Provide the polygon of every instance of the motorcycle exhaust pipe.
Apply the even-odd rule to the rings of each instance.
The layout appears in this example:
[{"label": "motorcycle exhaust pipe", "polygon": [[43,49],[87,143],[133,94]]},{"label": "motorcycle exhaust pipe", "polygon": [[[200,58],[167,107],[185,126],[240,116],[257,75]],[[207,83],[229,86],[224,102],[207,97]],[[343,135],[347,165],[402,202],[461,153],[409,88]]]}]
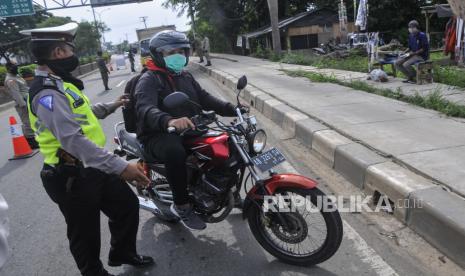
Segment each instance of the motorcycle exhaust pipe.
[{"label": "motorcycle exhaust pipe", "polygon": [[152,202],[152,200],[144,198],[145,197],[138,196],[139,201],[139,205],[141,209],[149,211],[153,213],[161,213],[160,209]]}]

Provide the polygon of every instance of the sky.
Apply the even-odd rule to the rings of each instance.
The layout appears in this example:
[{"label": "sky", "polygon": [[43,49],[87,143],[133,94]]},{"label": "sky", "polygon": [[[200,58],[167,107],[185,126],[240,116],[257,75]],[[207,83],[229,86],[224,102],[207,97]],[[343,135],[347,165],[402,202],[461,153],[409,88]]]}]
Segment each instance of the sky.
[{"label": "sky", "polygon": [[[143,16],[147,16],[146,23],[147,27],[151,27],[163,25],[176,25],[177,31],[186,31],[190,29],[189,22],[186,15],[179,17],[177,12],[170,9],[162,8],[162,0],[154,0],[156,1],[120,5],[108,6],[95,8],[97,21],[99,18],[99,12],[102,21],[112,30],[104,34],[106,42],[111,41],[116,45],[126,39],[126,33],[128,38],[129,42],[136,42],[137,39],[135,30],[144,28],[144,24],[139,18]],[[85,20],[89,21],[93,21],[93,15],[90,7],[81,7],[77,8],[71,8],[49,11],[56,16],[68,16],[77,21]]]}]

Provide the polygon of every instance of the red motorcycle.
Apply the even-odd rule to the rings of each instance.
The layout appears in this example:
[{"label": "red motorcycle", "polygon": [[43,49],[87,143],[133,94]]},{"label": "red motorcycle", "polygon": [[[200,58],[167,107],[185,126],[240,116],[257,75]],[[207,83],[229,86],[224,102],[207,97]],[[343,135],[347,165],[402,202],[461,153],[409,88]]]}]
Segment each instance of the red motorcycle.
[{"label": "red motorcycle", "polygon": [[[216,223],[225,219],[236,206],[242,209],[243,218],[247,220],[252,233],[261,246],[271,254],[284,262],[295,265],[308,266],[323,262],[335,254],[341,244],[343,233],[342,220],[336,208],[326,210],[319,202],[331,203],[324,193],[318,189],[315,181],[300,175],[276,173],[273,168],[285,161],[285,157],[276,148],[272,148],[264,152],[267,138],[265,131],[258,128],[255,116],[241,113],[239,95],[248,83],[244,75],[237,83],[237,117],[230,123],[225,123],[219,120],[213,111],[202,111],[192,119],[197,129],[178,133],[185,137],[185,145],[190,154],[186,162],[188,173],[188,189],[195,211],[208,223]],[[138,159],[139,164],[144,167],[147,176],[152,181],[147,188],[138,188],[139,198],[141,208],[152,211],[159,219],[176,223],[177,219],[169,210],[173,200],[171,189],[165,177],[165,168],[163,163],[146,154],[135,135],[126,131],[122,122],[115,126],[117,148],[114,152],[129,159]],[[190,101],[187,95],[181,92],[175,92],[164,98],[164,105],[170,108],[196,103]],[[240,189],[244,189],[245,201],[240,200]],[[169,129],[173,133],[176,129]]]}]

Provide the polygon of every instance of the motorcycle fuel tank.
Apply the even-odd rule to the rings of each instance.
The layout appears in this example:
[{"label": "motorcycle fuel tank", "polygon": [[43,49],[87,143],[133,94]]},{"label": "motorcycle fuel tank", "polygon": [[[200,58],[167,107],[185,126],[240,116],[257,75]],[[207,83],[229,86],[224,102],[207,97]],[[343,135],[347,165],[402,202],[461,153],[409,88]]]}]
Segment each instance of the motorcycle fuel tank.
[{"label": "motorcycle fuel tank", "polygon": [[210,132],[200,137],[194,138],[186,140],[186,144],[191,150],[209,158],[213,163],[218,163],[226,161],[229,157],[229,146],[228,141],[229,137],[227,134],[215,132]]}]

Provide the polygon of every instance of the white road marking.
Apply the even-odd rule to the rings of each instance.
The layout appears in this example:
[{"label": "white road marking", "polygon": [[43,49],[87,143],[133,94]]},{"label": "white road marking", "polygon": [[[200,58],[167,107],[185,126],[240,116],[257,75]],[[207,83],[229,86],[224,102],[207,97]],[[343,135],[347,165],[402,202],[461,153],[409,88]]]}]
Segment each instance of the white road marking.
[{"label": "white road marking", "polygon": [[126,82],[126,80],[122,80],[121,82],[116,85],[116,87],[119,87]]},{"label": "white road marking", "polygon": [[[343,220],[344,233],[345,237],[353,242],[355,248],[355,252],[360,258],[360,260],[368,265],[375,271],[377,275],[382,276],[398,276],[394,269],[382,259],[382,257],[378,255],[374,249],[368,245],[364,239],[358,233],[347,221]],[[281,166],[285,172],[291,173],[298,174],[297,170],[288,162],[283,162]]]}]

